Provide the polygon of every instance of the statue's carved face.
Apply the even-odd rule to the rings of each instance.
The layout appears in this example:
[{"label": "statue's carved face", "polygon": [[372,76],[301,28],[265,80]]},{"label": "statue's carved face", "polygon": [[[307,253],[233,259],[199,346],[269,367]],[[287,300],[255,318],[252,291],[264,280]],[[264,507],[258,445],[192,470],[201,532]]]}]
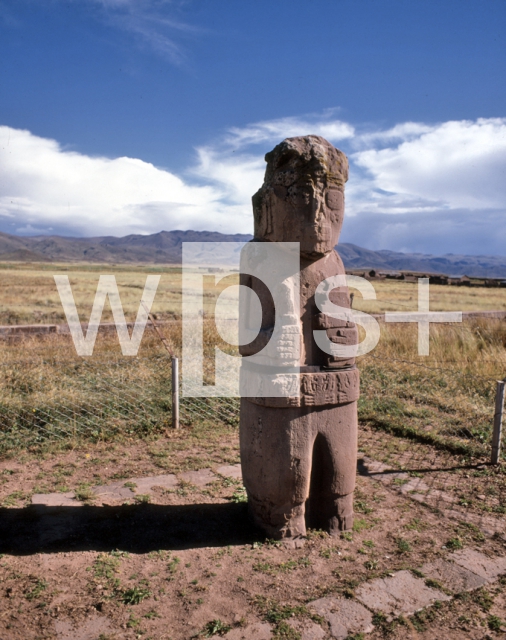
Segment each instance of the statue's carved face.
[{"label": "statue's carved face", "polygon": [[337,243],[342,226],[344,215],[344,192],[336,186],[326,186],[319,182],[315,183],[308,177],[288,187],[279,184],[272,188],[266,203],[269,210],[263,213],[270,217],[271,227],[265,239],[278,242],[299,242],[301,254],[306,257],[316,259],[329,253]]},{"label": "statue's carved face", "polygon": [[345,155],[321,137],[309,135],[285,140],[266,155],[267,166],[264,182],[261,188],[253,197],[256,238],[274,242],[299,242],[301,255],[310,260],[316,260],[331,252],[338,241],[344,217],[344,185],[348,177],[348,163]]}]

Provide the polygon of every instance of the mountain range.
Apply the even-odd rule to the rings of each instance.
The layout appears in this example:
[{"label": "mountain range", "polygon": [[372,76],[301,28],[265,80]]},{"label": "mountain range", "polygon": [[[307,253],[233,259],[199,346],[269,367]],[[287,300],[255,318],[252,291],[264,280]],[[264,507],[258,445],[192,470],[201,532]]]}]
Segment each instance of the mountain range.
[{"label": "mountain range", "polygon": [[[77,238],[57,236],[46,236],[24,237],[0,233],[0,261],[49,262],[132,263],[175,264],[182,263],[182,242],[200,242],[199,260],[203,262],[228,263],[231,257],[227,251],[216,252],[205,244],[211,242],[248,242],[252,236],[245,234],[222,234],[218,232],[173,230],[149,235],[130,235],[123,237],[110,236],[87,238]],[[347,269],[403,270],[408,271],[442,273],[453,275],[506,278],[506,256],[496,256],[448,254],[437,256],[419,253],[406,253],[383,250],[376,251],[362,248],[354,244],[342,243],[337,248]]]}]

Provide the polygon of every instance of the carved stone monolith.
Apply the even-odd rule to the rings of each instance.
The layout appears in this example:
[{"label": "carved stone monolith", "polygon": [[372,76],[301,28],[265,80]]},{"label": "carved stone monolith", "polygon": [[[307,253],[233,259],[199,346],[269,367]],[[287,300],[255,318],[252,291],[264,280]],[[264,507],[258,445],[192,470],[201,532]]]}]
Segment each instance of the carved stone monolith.
[{"label": "carved stone monolith", "polygon": [[[338,240],[344,218],[344,186],[348,176],[348,164],[346,156],[321,137],[310,135],[286,139],[266,155],[267,167],[263,186],[253,197],[255,231],[252,243],[300,243],[300,268],[298,285],[295,289],[283,282],[282,304],[291,310],[299,308],[294,321],[290,311],[284,315],[290,319],[285,326],[277,324],[278,311],[271,294],[259,279],[241,270],[241,283],[257,294],[262,306],[261,328],[250,344],[239,346],[243,361],[241,386],[248,391],[241,399],[240,440],[242,470],[250,511],[255,521],[271,537],[295,542],[306,534],[306,526],[326,530],[333,535],[352,528],[357,446],[357,401],[359,394],[359,375],[353,354],[336,355],[336,347],[357,345],[357,330],[350,313],[339,318],[323,314],[315,299],[315,290],[330,278],[345,275],[343,263],[334,248]],[[268,366],[269,353],[274,353],[290,373],[296,365],[297,393],[283,397],[269,397],[267,379],[272,386],[273,367]],[[350,310],[350,298],[345,282],[341,281],[339,286],[327,285],[329,301],[345,310]],[[248,366],[247,361],[260,352],[268,354],[260,363]],[[330,350],[315,340],[315,330],[327,340]],[[301,304],[290,303],[290,291],[295,291]],[[239,309],[243,319],[248,311],[243,304]],[[287,373],[284,378],[293,380],[293,374]]]}]

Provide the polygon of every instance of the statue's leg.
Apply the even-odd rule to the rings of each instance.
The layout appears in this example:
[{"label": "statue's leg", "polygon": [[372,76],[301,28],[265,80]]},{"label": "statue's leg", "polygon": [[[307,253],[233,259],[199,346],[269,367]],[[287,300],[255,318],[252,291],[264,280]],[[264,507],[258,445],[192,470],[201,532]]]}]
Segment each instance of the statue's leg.
[{"label": "statue's leg", "polygon": [[308,520],[311,527],[325,529],[335,536],[340,531],[352,530],[353,524],[353,493],[355,486],[357,455],[357,402],[352,402],[343,405],[321,408],[314,414],[315,426],[317,430],[313,451],[310,495],[308,503]]},{"label": "statue's leg", "polygon": [[305,502],[308,496],[312,445],[312,431],[306,411],[299,408],[277,408],[260,406],[242,398],[241,403],[240,443],[243,480],[248,496],[249,509],[255,521],[269,536],[277,539],[302,537],[306,534],[305,516]]}]

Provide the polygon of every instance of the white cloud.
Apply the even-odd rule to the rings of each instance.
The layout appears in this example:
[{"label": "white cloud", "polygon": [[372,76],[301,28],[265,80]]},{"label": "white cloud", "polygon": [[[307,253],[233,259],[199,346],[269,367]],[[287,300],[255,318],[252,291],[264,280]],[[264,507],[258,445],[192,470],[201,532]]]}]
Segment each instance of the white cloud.
[{"label": "white cloud", "polygon": [[28,225],[38,228],[51,227],[78,235],[145,233],[166,229],[183,228],[229,230],[239,230],[242,221],[236,217],[231,221],[229,208],[223,202],[225,194],[216,187],[186,184],[180,177],[138,159],[93,157],[62,149],[56,141],[38,137],[26,131],[5,127],[0,127],[0,171],[2,175],[0,186],[0,219],[4,220],[3,229],[22,233]]},{"label": "white cloud", "polygon": [[[410,202],[414,198],[431,207],[479,209],[504,207],[506,202],[506,117],[473,121],[452,121],[426,128],[420,127],[419,136],[409,132],[410,139],[398,145],[382,149],[368,149],[351,155],[354,163],[366,170],[372,178],[372,186],[395,195],[400,199],[406,199],[405,212],[411,208]],[[380,204],[393,212],[389,206],[387,197],[383,197]]]},{"label": "white cloud", "polygon": [[431,125],[415,122],[406,122],[398,124],[391,128],[386,130],[381,130],[363,133],[358,136],[355,140],[356,144],[361,147],[365,146],[369,146],[373,143],[392,143],[398,140],[404,141],[415,138],[432,130]]},{"label": "white cloud", "polygon": [[[124,235],[128,233],[150,233],[165,229],[215,230],[230,233],[252,233],[251,195],[261,186],[265,169],[263,154],[285,137],[313,133],[325,136],[350,155],[350,179],[347,186],[347,218],[343,238],[365,246],[397,249],[430,250],[431,243],[440,250],[445,242],[449,251],[460,252],[476,246],[474,253],[498,252],[498,222],[506,217],[506,119],[483,119],[430,124],[407,122],[388,129],[364,132],[326,114],[319,119],[315,116],[265,121],[226,131],[219,141],[197,149],[197,162],[177,175],[156,167],[139,159],[92,157],[62,148],[56,141],[38,137],[28,132],[0,126],[0,229],[16,233],[34,233],[33,229],[69,235]],[[441,224],[444,228],[443,241],[440,234]],[[440,219],[439,230],[434,221]]]},{"label": "white cloud", "polygon": [[341,140],[352,138],[354,134],[354,128],[350,124],[337,120],[333,121],[314,118],[303,118],[288,117],[274,120],[255,123],[242,128],[231,128],[225,140],[226,144],[236,149],[243,146],[268,142],[273,143],[279,142],[285,138],[311,134],[322,136],[332,142],[337,142]]},{"label": "white cloud", "polygon": [[262,184],[265,171],[265,162],[262,156],[255,156],[247,154],[232,154],[207,147],[197,149],[199,161],[198,166],[193,169],[192,173],[205,180],[210,181],[219,187],[230,203],[249,206],[252,196]]}]

